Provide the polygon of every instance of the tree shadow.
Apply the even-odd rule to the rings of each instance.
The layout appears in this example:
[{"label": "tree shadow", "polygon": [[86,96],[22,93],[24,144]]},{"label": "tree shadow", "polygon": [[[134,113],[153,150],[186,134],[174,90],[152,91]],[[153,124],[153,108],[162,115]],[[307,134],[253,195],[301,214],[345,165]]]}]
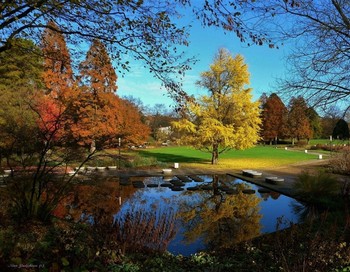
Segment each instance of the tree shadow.
[{"label": "tree shadow", "polygon": [[188,163],[206,163],[210,162],[210,158],[206,159],[200,158],[193,156],[177,155],[169,153],[156,153],[144,151],[140,150],[142,151],[138,151],[139,154],[144,157],[152,157],[156,158],[159,162],[165,162],[165,163],[169,162]]}]

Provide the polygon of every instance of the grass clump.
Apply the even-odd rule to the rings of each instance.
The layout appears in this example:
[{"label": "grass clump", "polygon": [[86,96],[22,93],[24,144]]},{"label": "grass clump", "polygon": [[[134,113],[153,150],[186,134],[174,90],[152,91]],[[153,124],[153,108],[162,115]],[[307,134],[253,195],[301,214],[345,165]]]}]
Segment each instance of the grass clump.
[{"label": "grass clump", "polygon": [[314,174],[310,174],[310,173],[306,171],[301,173],[298,177],[297,181],[295,182],[294,187],[298,193],[300,197],[309,202],[317,204],[331,206],[331,204],[336,204],[334,200],[336,195],[340,193],[340,186],[339,182],[335,177],[328,173],[324,171],[320,171]]}]

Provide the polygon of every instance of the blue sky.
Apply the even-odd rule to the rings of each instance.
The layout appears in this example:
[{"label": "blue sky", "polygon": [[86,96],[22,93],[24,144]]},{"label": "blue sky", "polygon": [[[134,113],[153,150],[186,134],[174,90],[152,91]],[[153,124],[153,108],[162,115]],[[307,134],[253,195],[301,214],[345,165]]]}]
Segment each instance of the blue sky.
[{"label": "blue sky", "polygon": [[[223,30],[219,28],[202,28],[199,23],[195,23],[191,31],[189,40],[191,44],[185,50],[186,56],[196,56],[199,61],[192,68],[186,75],[183,82],[185,90],[190,94],[199,95],[205,94],[207,90],[198,88],[195,83],[199,78],[200,73],[209,69],[215,55],[220,48],[225,48],[229,50],[232,55],[240,54],[244,57],[250,73],[250,86],[253,90],[254,100],[257,100],[263,92],[269,93],[274,91],[275,79],[278,77],[283,77],[285,70],[285,57],[287,53],[287,48],[283,47],[279,49],[270,49],[267,45],[261,46],[256,45],[248,47],[240,42],[233,33],[229,33],[225,34]],[[161,82],[153,77],[141,64],[134,63],[131,68],[130,72],[123,77],[120,76],[117,83],[118,87],[118,95],[123,96],[131,95],[140,99],[146,105],[162,104],[171,105],[175,103],[167,96],[166,90],[161,87]]]}]

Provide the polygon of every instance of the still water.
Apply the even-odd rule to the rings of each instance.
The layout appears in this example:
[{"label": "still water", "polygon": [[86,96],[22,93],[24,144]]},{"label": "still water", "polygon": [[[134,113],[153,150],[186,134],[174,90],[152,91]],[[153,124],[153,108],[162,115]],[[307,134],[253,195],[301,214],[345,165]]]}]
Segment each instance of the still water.
[{"label": "still water", "polygon": [[[120,207],[114,215],[114,223],[119,227],[121,239],[136,248],[145,247],[157,250],[167,250],[174,254],[190,255],[201,250],[221,249],[228,248],[239,242],[253,238],[262,234],[271,232],[287,227],[292,223],[298,223],[299,217],[294,211],[295,206],[302,205],[295,200],[271,191],[265,191],[259,187],[228,175],[217,175],[213,176],[205,175],[192,177],[161,177],[133,178],[127,181],[120,181],[119,194],[118,198]],[[134,187],[133,193],[123,198],[123,190],[129,190]]]}]

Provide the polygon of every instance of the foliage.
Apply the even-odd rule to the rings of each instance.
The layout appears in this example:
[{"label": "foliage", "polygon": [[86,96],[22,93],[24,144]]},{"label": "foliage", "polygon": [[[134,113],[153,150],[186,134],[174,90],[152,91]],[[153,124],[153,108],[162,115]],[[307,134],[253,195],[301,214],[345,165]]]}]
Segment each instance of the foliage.
[{"label": "foliage", "polygon": [[316,111],[313,107],[309,107],[307,110],[307,116],[309,120],[312,131],[312,137],[315,138],[320,138],[323,132],[321,121],[322,120]]},{"label": "foliage", "polygon": [[349,20],[349,2],[336,0],[324,1],[321,6],[318,1],[301,0],[293,1],[272,0],[270,1],[244,1],[244,13],[254,13],[254,21],[247,24],[258,31],[266,33],[270,36],[283,41],[288,40],[289,44],[293,49],[288,59],[289,69],[285,79],[282,79],[280,88],[285,96],[302,96],[314,105],[336,104],[340,100],[347,108],[350,91],[348,82],[349,72],[348,46],[350,38],[349,31],[350,27]]},{"label": "foliage", "polygon": [[302,198],[313,203],[318,203],[322,205],[328,205],[327,201],[331,199],[335,196],[340,194],[340,185],[338,180],[333,176],[323,171],[320,171],[315,174],[311,174],[308,172],[303,172],[298,176],[298,180],[294,183],[294,187]]},{"label": "foliage", "polygon": [[44,66],[43,79],[46,89],[46,94],[50,94],[50,96],[58,100],[63,101],[65,100],[74,87],[75,82],[74,81],[70,54],[64,37],[56,23],[50,20],[47,24],[47,28],[43,31],[41,41],[41,47],[44,58]]},{"label": "foliage", "polygon": [[0,133],[1,137],[0,144],[0,151],[2,156],[6,157],[8,167],[13,167],[13,164],[18,164],[27,165],[32,159],[30,155],[33,151],[37,149],[37,139],[39,136],[39,131],[36,124],[37,115],[33,111],[31,107],[31,100],[35,97],[37,90],[42,87],[41,77],[42,67],[42,60],[39,55],[39,48],[31,42],[27,40],[18,39],[13,41],[16,45],[15,49],[0,53]]},{"label": "foliage", "polygon": [[294,144],[295,139],[310,139],[312,136],[312,132],[309,120],[306,114],[308,108],[306,103],[304,99],[300,96],[296,98],[293,97],[290,101],[288,117],[287,124],[287,135],[292,138],[292,144]]},{"label": "foliage", "polygon": [[[188,0],[179,0],[173,1],[163,0],[140,1],[136,0],[111,2],[106,0],[85,0],[81,2],[71,1],[54,1],[42,0],[38,2],[26,1],[12,1],[4,3],[1,7],[0,34],[2,38],[0,42],[0,51],[7,50],[13,46],[13,39],[17,37],[28,37],[37,38],[39,32],[43,29],[49,29],[65,35],[76,52],[80,52],[86,43],[96,39],[108,44],[120,71],[129,69],[129,63],[134,59],[143,61],[147,68],[158,78],[162,80],[172,96],[179,102],[188,97],[181,85],[172,78],[177,75],[182,75],[188,68],[193,59],[184,59],[184,55],[178,51],[188,44],[189,25],[180,24],[178,19],[189,13],[201,22],[203,26],[216,26],[233,33],[243,42],[250,42],[261,45],[265,43],[272,47],[272,41],[268,41],[264,32],[259,33],[252,27],[242,24],[242,20],[249,20],[245,13],[237,11],[242,7],[243,2],[231,1],[208,1],[204,3]],[[51,25],[45,25],[49,21],[56,21],[57,28]]]},{"label": "foliage", "polygon": [[348,175],[349,175],[350,171],[350,152],[349,147],[342,149],[340,152],[333,157],[331,159],[329,165],[330,168],[333,173]]},{"label": "foliage", "polygon": [[266,100],[262,105],[262,129],[261,134],[264,141],[269,141],[271,145],[273,140],[276,141],[284,136],[286,132],[286,127],[287,115],[288,111],[286,107],[282,101],[277,94],[273,93]]},{"label": "foliage", "polygon": [[343,140],[350,139],[349,125],[348,124],[344,119],[340,119],[336,124],[333,130],[332,136],[334,139],[338,139]]},{"label": "foliage", "polygon": [[119,102],[121,106],[121,110],[119,111],[118,116],[122,121],[121,122],[119,130],[119,136],[122,138],[124,145],[128,144],[137,145],[144,144],[148,138],[150,134],[150,127],[144,123],[138,110],[137,107],[128,101],[120,98]]},{"label": "foliage", "polygon": [[72,133],[74,138],[82,145],[91,145],[91,150],[104,148],[118,145],[118,138],[122,138],[123,143],[142,143],[147,139],[149,132],[149,128],[142,123],[140,115],[136,107],[129,102],[121,99],[116,95],[117,87],[116,83],[117,77],[105,47],[100,41],[94,40],[86,56],[86,60],[81,63],[80,68],[81,77],[80,78],[80,87],[78,91],[78,99],[73,102],[71,115],[75,118],[72,122]]},{"label": "foliage", "polygon": [[[289,230],[277,232],[262,242],[266,243],[269,239],[273,240],[272,245],[272,250],[269,254],[273,263],[274,271],[331,271],[336,268],[349,264],[349,246],[346,237],[347,228],[344,224],[344,221],[339,221],[329,214],[325,214],[318,219],[307,222],[303,225],[293,225]],[[340,226],[336,227],[337,223]]]},{"label": "foliage", "polygon": [[252,102],[251,89],[244,88],[249,82],[249,74],[245,63],[243,57],[239,55],[232,57],[228,51],[221,48],[214,59],[214,63],[210,66],[210,70],[202,73],[198,85],[207,89],[210,95],[200,97],[197,101],[189,103],[187,108],[188,114],[181,120],[173,123],[173,127],[181,133],[183,133],[181,140],[199,149],[209,151],[212,155],[212,164],[217,164],[219,155],[229,149],[242,149],[252,147],[259,139],[258,132],[260,123],[258,102]]}]

